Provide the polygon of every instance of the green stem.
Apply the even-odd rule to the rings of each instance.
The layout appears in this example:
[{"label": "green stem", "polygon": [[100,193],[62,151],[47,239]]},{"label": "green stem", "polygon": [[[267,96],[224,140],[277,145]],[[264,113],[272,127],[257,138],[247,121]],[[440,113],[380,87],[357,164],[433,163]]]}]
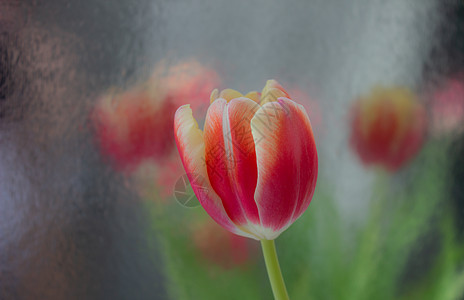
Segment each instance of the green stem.
[{"label": "green stem", "polygon": [[275,300],[289,300],[289,298],[279,264],[275,246],[274,240],[261,240],[264,258],[268,274],[271,285]]}]

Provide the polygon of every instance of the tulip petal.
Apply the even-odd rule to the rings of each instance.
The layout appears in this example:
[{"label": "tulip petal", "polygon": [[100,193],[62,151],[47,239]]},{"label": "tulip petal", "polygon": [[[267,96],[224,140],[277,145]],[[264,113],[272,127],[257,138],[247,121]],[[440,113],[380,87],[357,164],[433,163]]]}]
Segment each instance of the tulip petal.
[{"label": "tulip petal", "polygon": [[225,89],[221,91],[219,95],[219,98],[223,98],[224,99],[228,102],[236,98],[243,97],[243,95],[239,92],[233,89]]},{"label": "tulip petal", "polygon": [[225,134],[225,139],[231,144],[231,148],[233,155],[234,167],[229,174],[230,181],[234,184],[236,193],[249,220],[255,223],[259,223],[259,217],[257,207],[254,198],[254,194],[257,182],[257,170],[255,146],[250,124],[252,119],[256,112],[260,107],[257,103],[247,98],[235,98],[227,104],[228,112],[229,132]]},{"label": "tulip petal", "polygon": [[209,108],[205,124],[205,140],[207,171],[212,186],[223,202],[224,207],[231,220],[238,226],[259,236],[259,231],[254,226],[260,224],[258,211],[254,198],[257,179],[257,169],[253,138],[250,126],[251,119],[260,106],[253,101],[244,97],[233,99],[228,103],[223,99],[218,99]]},{"label": "tulip petal", "polygon": [[265,86],[262,91],[261,94],[260,104],[263,105],[266,103],[271,102],[275,102],[280,97],[290,98],[290,97],[283,87],[275,80],[272,79],[267,81]]},{"label": "tulip petal", "polygon": [[192,187],[200,203],[209,215],[219,224],[228,230],[239,235],[256,239],[256,237],[238,228],[230,219],[225,210],[221,200],[212,187],[208,177],[205,161],[205,145],[202,132],[198,127],[197,121],[193,118],[192,111],[188,105],[184,105],[179,108],[175,115],[174,127],[175,137],[180,156]]},{"label": "tulip petal", "polygon": [[258,208],[262,226],[268,229],[265,234],[267,239],[274,239],[297,219],[307,208],[314,192],[317,177],[318,161],[315,143],[310,121],[304,108],[287,98],[279,98],[277,102],[267,103],[258,110],[251,122],[252,133],[255,143],[258,171],[258,180],[255,194],[255,198]]},{"label": "tulip petal", "polygon": [[210,97],[210,103],[212,103],[219,97],[219,93],[218,89],[215,89],[211,92]]},{"label": "tulip petal", "polygon": [[243,97],[248,98],[252,100],[257,103],[261,102],[260,101],[261,94],[259,92],[255,91],[252,91],[248,93]]}]

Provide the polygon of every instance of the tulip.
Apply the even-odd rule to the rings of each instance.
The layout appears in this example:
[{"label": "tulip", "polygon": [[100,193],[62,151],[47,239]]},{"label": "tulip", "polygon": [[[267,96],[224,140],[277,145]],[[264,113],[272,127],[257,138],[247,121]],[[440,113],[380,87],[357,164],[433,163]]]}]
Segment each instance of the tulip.
[{"label": "tulip", "polygon": [[161,165],[174,152],[174,137],[171,130],[176,108],[180,105],[185,104],[189,101],[197,108],[201,105],[200,99],[208,98],[211,88],[219,82],[217,73],[194,60],[189,60],[169,67],[164,61],[158,64],[150,79],[146,82],[136,87],[121,93],[109,93],[99,100],[93,113],[92,118],[95,124],[97,139],[103,154],[110,159],[116,169],[131,174],[140,167],[143,162],[154,161]]},{"label": "tulip", "polygon": [[238,92],[230,89],[224,90],[220,93],[213,91],[206,118],[204,132],[199,129],[189,105],[180,106],[175,115],[175,136],[180,155],[196,195],[204,208],[216,222],[233,233],[259,240],[271,240],[276,238],[304,212],[310,203],[315,187],[317,175],[317,152],[309,119],[304,108],[291,100],[283,88],[277,82],[270,80],[260,95],[254,91],[244,96]]},{"label": "tulip", "polygon": [[217,72],[213,69],[201,63],[194,59],[189,59],[170,66],[165,59],[158,63],[151,77],[147,83],[147,88],[150,93],[156,95],[161,93],[169,97],[170,101],[177,105],[176,107],[186,104],[191,104],[194,110],[198,110],[202,112],[205,105],[205,100],[214,88],[220,84],[220,78]]},{"label": "tulip", "polygon": [[174,144],[174,141],[168,129],[169,125],[172,121],[171,117],[175,109],[172,103],[168,101],[163,102],[151,97],[144,90],[134,90],[117,95],[108,95],[101,98],[96,107],[93,113],[93,119],[96,126],[96,131],[98,140],[102,153],[109,158],[117,170],[127,172],[132,172],[144,161],[151,159],[155,160],[161,158],[170,153]]},{"label": "tulip", "polygon": [[245,95],[231,89],[213,91],[210,98],[211,102],[207,112],[204,131],[200,130],[188,104],[180,107],[176,113],[174,123],[174,132],[179,153],[193,189],[200,203],[211,217],[221,226],[233,233],[261,241],[275,297],[282,300],[288,297],[285,290],[278,265],[273,241],[297,219],[306,210],[314,193],[317,177],[318,161],[316,147],[310,121],[304,108],[290,99],[290,95],[274,80],[269,80],[261,93],[251,92]]},{"label": "tulip", "polygon": [[367,95],[357,100],[352,107],[350,144],[365,165],[376,165],[384,167],[387,170],[392,172],[396,171],[414,157],[421,147],[424,139],[424,135],[426,127],[425,116],[425,110],[412,92],[405,88],[392,88],[376,87]]},{"label": "tulip", "polygon": [[431,112],[432,121],[431,127],[433,134],[437,136],[448,134],[457,134],[464,131],[464,78],[453,78],[446,81],[436,90],[432,93]]}]

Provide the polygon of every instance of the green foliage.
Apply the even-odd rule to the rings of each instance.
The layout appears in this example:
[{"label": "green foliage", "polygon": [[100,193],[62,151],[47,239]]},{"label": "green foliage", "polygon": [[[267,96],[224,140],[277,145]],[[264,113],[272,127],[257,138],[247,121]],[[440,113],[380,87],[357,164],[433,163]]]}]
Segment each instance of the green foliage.
[{"label": "green foliage", "polygon": [[[327,183],[319,182],[315,195],[307,212],[275,241],[282,271],[292,300],[305,299],[414,299],[462,299],[464,292],[464,245],[456,237],[447,199],[446,146],[429,144],[418,159],[424,162],[394,177],[379,173],[377,182],[372,192],[372,201],[363,225],[356,227],[343,218]],[[171,204],[162,214],[152,203],[153,217],[153,233],[157,231],[163,250],[167,281],[172,299],[273,299],[262,256],[258,255],[255,261],[244,267],[225,269],[207,263],[200,259],[190,241],[188,228],[195,219],[207,217],[201,208],[187,209]]]}]

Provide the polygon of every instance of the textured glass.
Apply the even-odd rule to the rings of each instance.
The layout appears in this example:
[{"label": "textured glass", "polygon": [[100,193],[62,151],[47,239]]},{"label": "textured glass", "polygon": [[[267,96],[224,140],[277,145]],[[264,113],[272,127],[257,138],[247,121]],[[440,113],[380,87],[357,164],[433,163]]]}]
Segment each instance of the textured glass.
[{"label": "textured glass", "polygon": [[268,79],[276,79],[308,112],[315,135],[319,160],[317,189],[308,210],[275,241],[291,299],[464,299],[464,5],[462,1],[417,0],[333,1],[316,0],[266,1],[239,1],[59,0],[42,1],[0,0],[0,299],[271,299],[272,295],[258,242],[235,237],[213,223],[196,200],[178,157],[173,130],[174,111],[189,102],[202,129],[212,89],[232,88],[244,93],[261,90]]}]

